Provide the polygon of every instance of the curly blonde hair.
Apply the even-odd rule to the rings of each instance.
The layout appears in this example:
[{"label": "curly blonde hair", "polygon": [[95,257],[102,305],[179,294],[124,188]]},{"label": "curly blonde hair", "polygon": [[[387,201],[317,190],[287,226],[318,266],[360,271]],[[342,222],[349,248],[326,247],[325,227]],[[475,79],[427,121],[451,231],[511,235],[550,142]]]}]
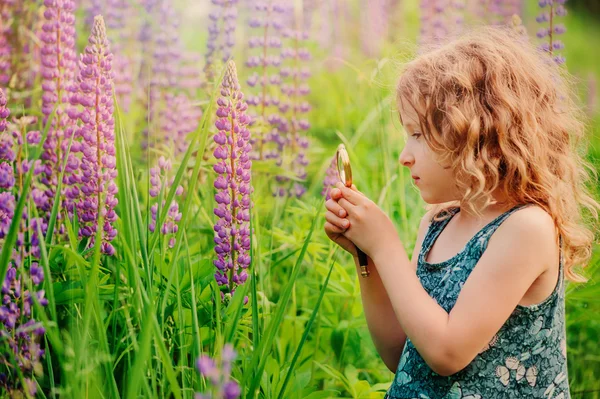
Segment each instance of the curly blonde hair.
[{"label": "curly blonde hair", "polygon": [[511,204],[537,204],[551,215],[562,240],[566,276],[570,281],[583,282],[587,280],[573,268],[585,266],[591,257],[600,206],[589,191],[588,184],[596,181],[597,174],[593,166],[584,159],[586,125],[584,114],[578,103],[570,75],[539,50],[524,36],[507,27],[486,26],[473,29],[442,45],[428,49],[407,64],[398,82],[396,95],[399,106],[408,103],[418,114],[423,136],[441,164],[450,165],[463,198],[452,203],[438,204],[436,210],[441,211],[457,205],[478,216],[486,206],[494,203],[492,192],[498,190],[508,198]]}]

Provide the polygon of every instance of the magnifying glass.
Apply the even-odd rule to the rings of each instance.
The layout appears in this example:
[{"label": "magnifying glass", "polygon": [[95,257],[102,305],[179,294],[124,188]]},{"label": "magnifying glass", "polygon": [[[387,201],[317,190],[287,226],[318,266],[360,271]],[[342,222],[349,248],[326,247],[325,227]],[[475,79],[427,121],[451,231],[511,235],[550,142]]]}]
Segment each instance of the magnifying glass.
[{"label": "magnifying glass", "polygon": [[[352,184],[352,172],[349,157],[344,144],[339,144],[336,155],[337,161],[337,169],[339,178],[342,183],[347,187],[351,188]],[[357,251],[361,273],[362,277],[368,277],[370,274],[367,267],[368,265],[367,255],[359,248],[355,245]]]}]

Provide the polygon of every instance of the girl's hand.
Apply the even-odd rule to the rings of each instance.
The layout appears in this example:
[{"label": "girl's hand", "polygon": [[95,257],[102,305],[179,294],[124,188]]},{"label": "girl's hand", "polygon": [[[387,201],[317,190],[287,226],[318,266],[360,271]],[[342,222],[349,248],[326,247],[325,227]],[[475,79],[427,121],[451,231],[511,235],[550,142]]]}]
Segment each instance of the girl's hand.
[{"label": "girl's hand", "polygon": [[349,222],[349,226],[343,233],[344,236],[355,244],[367,255],[372,259],[375,259],[375,255],[386,251],[391,248],[401,245],[398,234],[390,218],[372,201],[363,194],[354,189],[347,188],[339,181],[330,192],[333,198],[334,194],[339,197],[338,191],[341,191],[341,197],[337,202],[345,211]]},{"label": "girl's hand", "polygon": [[[325,215],[326,221],[324,229],[328,237],[337,244],[355,257],[358,256],[355,245],[347,238],[343,234],[351,224],[346,217],[348,213],[336,202],[342,197],[339,189],[332,189],[330,192],[331,199],[327,200],[325,204],[327,211]],[[356,191],[356,186],[352,184],[352,189]],[[345,226],[343,222],[347,223]]]}]

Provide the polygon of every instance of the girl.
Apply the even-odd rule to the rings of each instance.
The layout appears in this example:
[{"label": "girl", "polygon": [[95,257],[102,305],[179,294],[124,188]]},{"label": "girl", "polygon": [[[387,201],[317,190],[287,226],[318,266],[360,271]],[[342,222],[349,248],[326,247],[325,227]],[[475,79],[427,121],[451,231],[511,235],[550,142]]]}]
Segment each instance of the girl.
[{"label": "girl", "polygon": [[352,254],[359,269],[354,243],[369,256],[370,277],[359,280],[365,314],[372,339],[386,366],[396,375],[385,397],[390,398],[569,398],[566,352],[564,301],[564,277],[573,281],[585,281],[575,270],[589,260],[594,234],[583,218],[584,213],[597,220],[599,205],[585,188],[589,175],[575,145],[584,133],[584,126],[563,72],[523,38],[507,28],[484,27],[410,61],[397,86],[397,101],[400,120],[408,137],[399,159],[409,170],[424,201],[430,205],[419,226],[413,257],[409,260],[393,224],[386,214],[362,193],[339,183],[330,193],[332,199],[327,201],[325,230],[329,237]]}]

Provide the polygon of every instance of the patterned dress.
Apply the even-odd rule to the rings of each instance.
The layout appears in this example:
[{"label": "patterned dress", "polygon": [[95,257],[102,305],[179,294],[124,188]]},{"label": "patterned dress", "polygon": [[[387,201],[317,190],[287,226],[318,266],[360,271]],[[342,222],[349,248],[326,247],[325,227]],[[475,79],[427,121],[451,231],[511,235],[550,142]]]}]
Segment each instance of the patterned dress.
[{"label": "patterned dress", "polygon": [[[407,338],[393,382],[384,398],[455,399],[537,398],[552,399],[570,399],[567,369],[563,269],[562,236],[559,241],[561,247],[559,277],[555,288],[549,297],[539,304],[524,306],[518,305],[499,331],[466,368],[450,376],[442,376],[432,371],[420,355],[411,340]],[[461,252],[444,262],[433,264],[425,261],[426,255],[436,239],[452,217],[459,212],[459,208],[449,208],[450,217],[441,221],[432,221],[425,236],[418,260],[417,274],[423,287],[448,313],[456,302],[462,287],[485,250],[492,234],[509,215],[529,204],[517,206],[499,216],[474,235]]]}]

